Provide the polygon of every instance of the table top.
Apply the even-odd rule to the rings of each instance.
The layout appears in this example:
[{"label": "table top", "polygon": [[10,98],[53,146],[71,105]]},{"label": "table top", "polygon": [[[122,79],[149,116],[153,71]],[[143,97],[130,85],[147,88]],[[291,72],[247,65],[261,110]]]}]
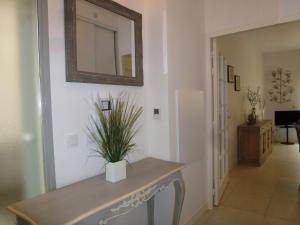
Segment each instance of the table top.
[{"label": "table top", "polygon": [[248,127],[252,128],[250,127],[255,128],[260,127],[265,125],[268,124],[272,125],[272,120],[260,120],[258,121],[254,124],[250,125],[247,123],[245,123],[238,126],[241,127],[245,127],[250,128]]},{"label": "table top", "polygon": [[146,159],[130,164],[127,168],[127,179],[121,181],[117,183],[110,183],[105,180],[105,174],[88,179],[56,190],[21,202],[10,205],[8,209],[19,217],[33,225],[70,225],[78,222],[129,197],[134,194],[157,183],[167,177],[181,170],[184,166],[183,164],[165,161],[152,158],[146,158]]}]

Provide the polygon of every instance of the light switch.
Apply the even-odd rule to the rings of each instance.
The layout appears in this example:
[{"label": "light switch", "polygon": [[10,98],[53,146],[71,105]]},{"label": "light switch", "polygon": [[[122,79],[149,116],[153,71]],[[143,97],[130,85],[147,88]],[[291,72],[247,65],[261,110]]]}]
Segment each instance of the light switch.
[{"label": "light switch", "polygon": [[66,144],[68,148],[75,147],[77,147],[79,144],[79,139],[78,134],[67,134],[66,137]]},{"label": "light switch", "polygon": [[111,110],[111,100],[107,99],[103,99],[105,100],[101,100],[102,110],[103,111],[107,111]]},{"label": "light switch", "polygon": [[161,119],[161,113],[159,108],[154,108],[153,113],[153,118],[156,119]]}]

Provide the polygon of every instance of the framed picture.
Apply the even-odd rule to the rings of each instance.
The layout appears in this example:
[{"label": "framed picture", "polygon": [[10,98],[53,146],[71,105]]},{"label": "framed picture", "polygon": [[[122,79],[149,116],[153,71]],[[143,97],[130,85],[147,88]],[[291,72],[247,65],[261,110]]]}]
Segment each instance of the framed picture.
[{"label": "framed picture", "polygon": [[241,90],[240,83],[240,76],[239,75],[235,75],[234,77],[235,91],[240,91]]},{"label": "framed picture", "polygon": [[227,74],[228,78],[227,76],[228,82],[229,83],[234,83],[234,67],[230,65],[228,65],[227,68]]}]

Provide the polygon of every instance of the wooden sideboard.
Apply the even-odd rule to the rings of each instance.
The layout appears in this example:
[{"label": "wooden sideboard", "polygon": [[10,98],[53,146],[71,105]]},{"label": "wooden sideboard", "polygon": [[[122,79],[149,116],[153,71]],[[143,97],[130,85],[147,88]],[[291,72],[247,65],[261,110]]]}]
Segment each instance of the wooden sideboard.
[{"label": "wooden sideboard", "polygon": [[270,120],[258,121],[255,125],[242,124],[238,128],[238,158],[239,162],[244,163],[253,163],[259,166],[262,165],[268,156],[272,151],[272,121]]},{"label": "wooden sideboard", "polygon": [[132,164],[127,168],[127,179],[121,181],[117,183],[110,183],[106,181],[104,175],[94,177],[42,195],[8,206],[9,210],[17,216],[18,225],[84,225],[88,224],[99,225],[104,225],[108,224],[110,220],[128,213],[133,209],[138,207],[147,201],[148,215],[148,225],[154,225],[154,198],[155,194],[165,189],[173,183],[175,190],[175,197],[173,217],[173,225],[179,225],[179,221],[185,194],[185,187],[181,172],[184,166],[183,164],[164,161],[152,158],[148,158]]}]

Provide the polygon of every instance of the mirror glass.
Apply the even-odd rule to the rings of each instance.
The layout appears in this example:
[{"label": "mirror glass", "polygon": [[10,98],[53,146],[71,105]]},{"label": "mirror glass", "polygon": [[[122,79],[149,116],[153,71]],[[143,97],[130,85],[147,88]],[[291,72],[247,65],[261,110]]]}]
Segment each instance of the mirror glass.
[{"label": "mirror glass", "polygon": [[77,63],[77,69],[78,71],[109,75],[114,76],[135,77],[135,58],[134,21],[84,0],[76,0],[76,31]]}]

